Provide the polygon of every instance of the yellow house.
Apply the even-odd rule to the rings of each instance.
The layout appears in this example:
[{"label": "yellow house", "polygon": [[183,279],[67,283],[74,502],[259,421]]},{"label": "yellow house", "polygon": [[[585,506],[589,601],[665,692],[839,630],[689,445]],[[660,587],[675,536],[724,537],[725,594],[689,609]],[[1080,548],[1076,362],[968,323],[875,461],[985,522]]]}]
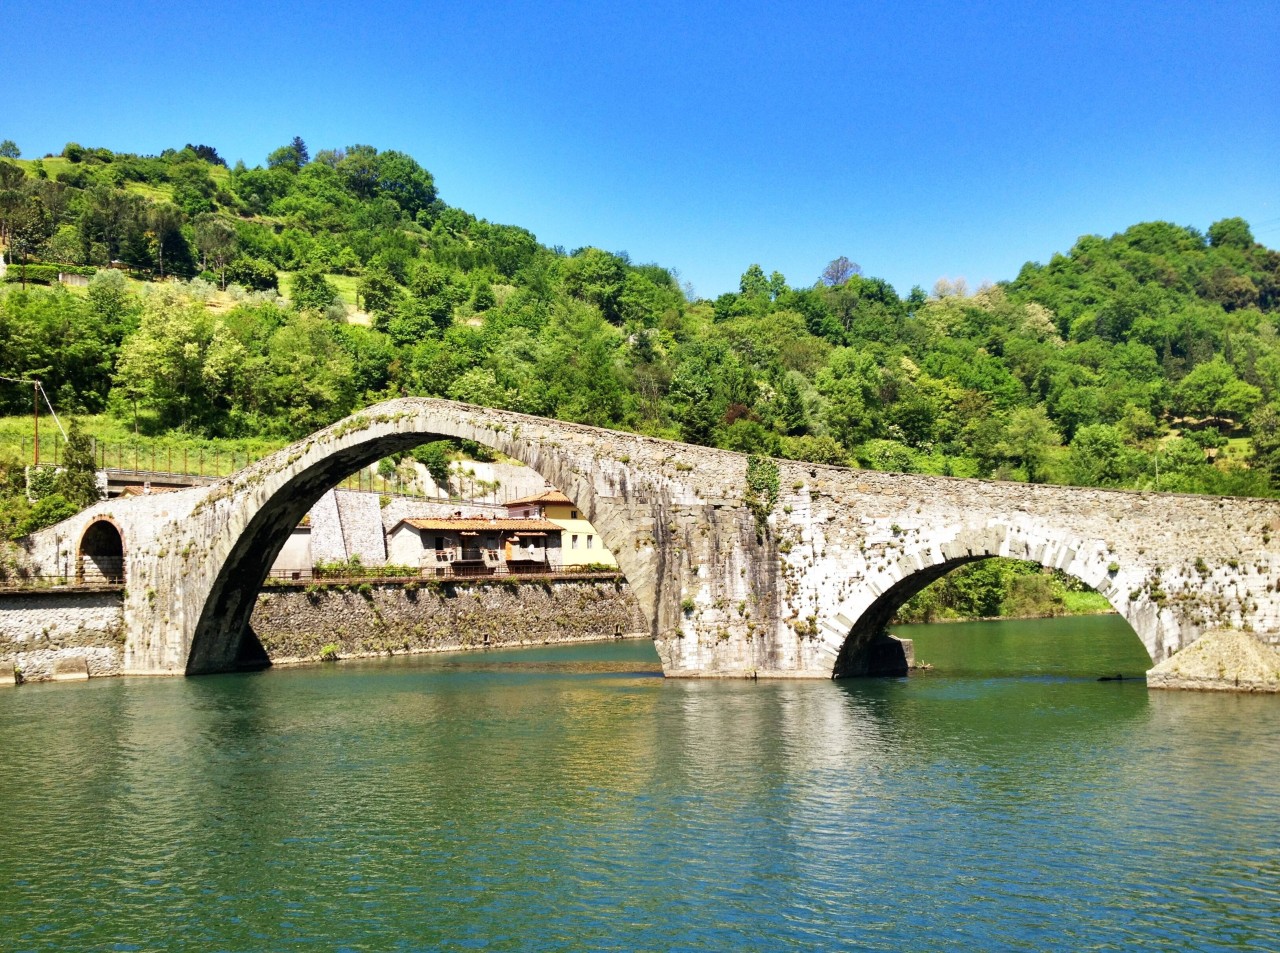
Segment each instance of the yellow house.
[{"label": "yellow house", "polygon": [[535,518],[547,520],[561,527],[561,558],[564,569],[593,564],[616,567],[617,563],[613,555],[603,544],[595,528],[584,518],[573,501],[558,490],[549,489],[542,493],[508,502],[506,508],[511,518]]}]

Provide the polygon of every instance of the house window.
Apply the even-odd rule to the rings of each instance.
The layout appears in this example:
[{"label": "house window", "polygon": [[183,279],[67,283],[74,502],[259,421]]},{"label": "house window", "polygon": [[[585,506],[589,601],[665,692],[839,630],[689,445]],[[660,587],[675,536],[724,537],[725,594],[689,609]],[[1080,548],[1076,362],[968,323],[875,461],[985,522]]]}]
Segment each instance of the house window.
[{"label": "house window", "polygon": [[579,512],[576,510],[571,510],[571,518],[575,520],[579,518]]},{"label": "house window", "polygon": [[593,535],[587,535],[586,540],[586,548],[589,550],[593,548],[593,542],[594,538]]},{"label": "house window", "polygon": [[571,548],[575,550],[579,548],[579,536],[573,533],[572,538]]}]

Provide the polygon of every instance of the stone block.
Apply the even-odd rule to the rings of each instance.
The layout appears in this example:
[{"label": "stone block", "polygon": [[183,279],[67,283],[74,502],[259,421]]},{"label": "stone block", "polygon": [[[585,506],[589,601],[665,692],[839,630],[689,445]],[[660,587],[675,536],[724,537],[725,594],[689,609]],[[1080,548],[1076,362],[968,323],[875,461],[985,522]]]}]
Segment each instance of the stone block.
[{"label": "stone block", "polygon": [[86,658],[81,655],[60,657],[54,660],[52,667],[51,681],[59,681],[87,680],[89,676],[88,664]]}]

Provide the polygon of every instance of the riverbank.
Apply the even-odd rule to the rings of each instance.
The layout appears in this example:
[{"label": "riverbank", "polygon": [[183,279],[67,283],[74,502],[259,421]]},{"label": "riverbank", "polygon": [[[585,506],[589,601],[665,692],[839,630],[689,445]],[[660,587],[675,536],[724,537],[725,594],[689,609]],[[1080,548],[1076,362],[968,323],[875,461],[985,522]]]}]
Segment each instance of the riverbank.
[{"label": "riverbank", "polygon": [[[337,659],[598,641],[623,637],[649,637],[649,626],[622,577],[598,579],[506,578],[499,580],[364,582],[355,585],[267,587],[259,593],[250,625],[259,643],[256,663],[291,664]],[[0,594],[0,685],[108,676],[123,674],[125,639],[123,600],[119,590],[97,592],[48,589]]]},{"label": "riverbank", "polygon": [[1045,573],[1036,566],[1033,572],[1026,569],[1028,565],[1006,560],[989,560],[971,567],[964,567],[927,588],[900,609],[892,624],[1025,620],[1112,614],[1116,611],[1106,597],[1057,574]]},{"label": "riverbank", "polygon": [[1106,608],[1084,611],[1062,612],[1036,612],[1019,614],[982,616],[957,616],[937,617],[924,620],[895,618],[891,625],[907,625],[1018,621],[1032,621],[1042,619],[1077,618],[1113,615],[1120,615],[1109,603]]}]

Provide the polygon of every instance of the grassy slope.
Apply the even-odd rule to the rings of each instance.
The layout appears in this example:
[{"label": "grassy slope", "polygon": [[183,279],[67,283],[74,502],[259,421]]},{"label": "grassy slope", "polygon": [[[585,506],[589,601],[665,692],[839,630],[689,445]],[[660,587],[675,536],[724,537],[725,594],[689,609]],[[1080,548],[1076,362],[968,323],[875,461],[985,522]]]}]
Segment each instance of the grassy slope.
[{"label": "grassy slope", "polygon": [[[82,167],[98,168],[97,164],[83,164],[73,163],[60,156],[35,159],[24,159],[12,160],[30,176],[34,176],[33,166],[36,161],[40,161],[49,179],[55,179],[59,173]],[[171,201],[173,197],[173,188],[167,184],[154,184],[138,182],[129,182],[124,185],[125,192],[136,194],[152,201]],[[210,177],[220,187],[226,185],[230,175],[230,170],[221,166],[209,166]]]},{"label": "grassy slope", "polygon": [[[260,458],[286,445],[287,441],[276,439],[210,439],[175,431],[156,436],[134,435],[131,422],[119,420],[109,414],[78,417],[81,427],[106,451],[108,465],[132,468],[136,457],[139,468],[150,469],[154,457],[156,467],[164,471],[171,466],[181,472],[184,450],[189,473],[202,467],[205,474],[226,474],[248,461]],[[31,416],[0,417],[0,454],[25,456],[29,460],[32,451],[33,423]],[[61,442],[57,426],[43,407],[40,422],[41,460],[52,463],[56,445]],[[69,418],[60,413],[63,427],[69,426]]]},{"label": "grassy slope", "polygon": [[[354,308],[356,304],[356,293],[359,282],[359,277],[349,275],[327,274],[326,279],[335,287],[341,300],[350,307]],[[295,276],[294,272],[280,271],[279,276],[279,285],[280,295],[290,299]]]}]

